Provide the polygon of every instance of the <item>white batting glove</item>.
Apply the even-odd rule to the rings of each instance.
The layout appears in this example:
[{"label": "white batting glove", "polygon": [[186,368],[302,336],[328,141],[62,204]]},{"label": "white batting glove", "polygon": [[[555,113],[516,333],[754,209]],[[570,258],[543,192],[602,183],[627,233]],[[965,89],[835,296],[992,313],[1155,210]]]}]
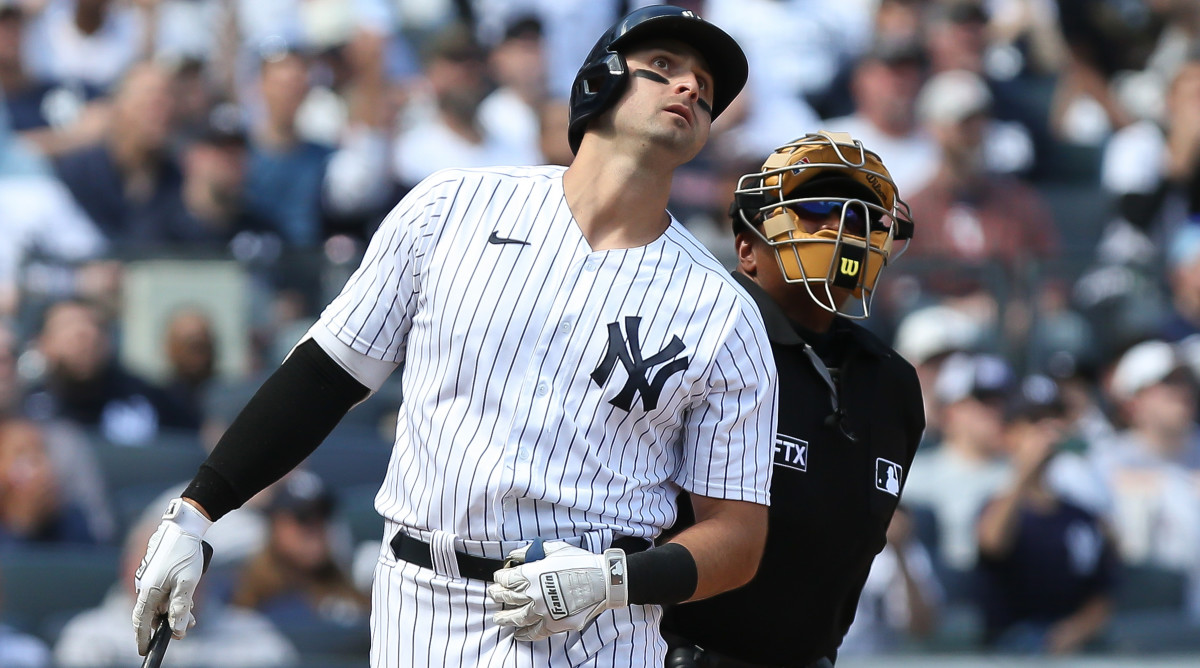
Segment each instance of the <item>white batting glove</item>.
[{"label": "white batting glove", "polygon": [[507,607],[492,617],[498,625],[515,627],[517,640],[532,641],[544,639],[555,633],[582,630],[605,610],[627,606],[626,556],[623,550],[614,548],[598,555],[560,541],[538,542],[511,552],[509,558],[516,565],[495,572],[495,582],[488,587],[487,596]]},{"label": "white batting glove", "polygon": [[146,553],[135,575],[137,598],[132,617],[139,653],[145,656],[158,617],[166,614],[174,638],[181,639],[195,622],[192,612],[194,591],[203,572],[202,536],[213,523],[192,505],[178,498],[171,500],[159,526],[149,540]]}]

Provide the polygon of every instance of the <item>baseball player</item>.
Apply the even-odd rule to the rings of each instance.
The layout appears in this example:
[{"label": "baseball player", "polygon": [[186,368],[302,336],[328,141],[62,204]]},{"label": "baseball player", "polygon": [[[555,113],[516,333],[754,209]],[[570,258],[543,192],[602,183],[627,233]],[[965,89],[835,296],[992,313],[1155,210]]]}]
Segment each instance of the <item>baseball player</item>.
[{"label": "baseball player", "polygon": [[823,132],[807,135],[772,152],[759,172],[740,177],[732,209],[738,262],[735,278],[748,290],[761,310],[779,372],[780,404],[794,408],[780,414],[776,439],[767,548],[755,579],[746,587],[705,600],[669,608],[662,629],[672,644],[671,667],[748,668],[755,666],[830,667],[851,621],[873,558],[880,552],[925,423],[918,380],[912,366],[854,320],[867,318],[880,272],[905,249],[914,225],[889,173],[878,156],[844,133]]},{"label": "baseball player", "polygon": [[[139,648],[144,653],[154,618],[165,613],[178,638],[192,622],[191,595],[199,575],[198,544],[208,526],[306,458],[343,415],[403,363],[403,397],[393,455],[375,505],[387,522],[373,588],[371,665],[378,667],[439,666],[662,665],[667,648],[658,631],[662,605],[712,595],[748,582],[757,566],[765,536],[776,398],[775,369],[760,315],[746,292],[665,209],[673,170],[695,156],[708,138],[710,123],[734,99],[746,80],[745,56],[732,37],[692,13],[672,6],[653,6],[630,12],[601,37],[577,76],[571,100],[569,140],[577,155],[571,167],[521,167],[439,171],[416,186],[387,217],[343,291],[239,415],[181,497],[170,504],[138,573],[139,594],[133,616]],[[689,490],[696,523],[668,544],[647,549],[676,518],[679,490]]]}]

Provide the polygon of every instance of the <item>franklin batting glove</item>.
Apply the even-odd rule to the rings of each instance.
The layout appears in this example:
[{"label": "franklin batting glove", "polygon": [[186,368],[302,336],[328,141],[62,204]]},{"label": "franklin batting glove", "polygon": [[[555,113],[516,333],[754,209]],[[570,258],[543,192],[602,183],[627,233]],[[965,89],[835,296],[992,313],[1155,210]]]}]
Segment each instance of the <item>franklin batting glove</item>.
[{"label": "franklin batting glove", "polygon": [[[497,625],[514,627],[517,640],[532,641],[544,639],[555,633],[581,631],[605,610],[628,606],[626,556],[624,550],[613,548],[598,555],[560,541],[537,542],[509,553],[509,560],[515,565],[495,572],[495,582],[488,587],[487,596],[506,607],[492,617]],[[533,560],[543,552],[545,556]]]},{"label": "franklin batting glove", "polygon": [[204,568],[203,559],[202,536],[213,523],[192,505],[177,498],[171,501],[161,523],[149,540],[146,553],[135,575],[137,598],[132,617],[139,653],[145,656],[158,617],[166,615],[174,638],[181,639],[195,622],[192,612],[194,592]]}]

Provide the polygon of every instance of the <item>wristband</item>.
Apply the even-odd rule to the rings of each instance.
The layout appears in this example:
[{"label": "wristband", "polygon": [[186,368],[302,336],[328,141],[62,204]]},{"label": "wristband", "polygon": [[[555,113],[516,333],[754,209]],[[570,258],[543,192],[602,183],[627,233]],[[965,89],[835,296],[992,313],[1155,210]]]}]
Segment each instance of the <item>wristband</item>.
[{"label": "wristband", "polygon": [[213,523],[191,504],[186,502],[181,498],[175,498],[170,501],[167,509],[161,519],[175,523],[184,533],[201,538]]},{"label": "wristband", "polygon": [[667,543],[661,546],[629,555],[626,560],[628,569],[628,599],[631,604],[653,604],[666,605],[686,601],[695,593],[698,583],[698,573],[694,558],[684,545],[677,543]]}]

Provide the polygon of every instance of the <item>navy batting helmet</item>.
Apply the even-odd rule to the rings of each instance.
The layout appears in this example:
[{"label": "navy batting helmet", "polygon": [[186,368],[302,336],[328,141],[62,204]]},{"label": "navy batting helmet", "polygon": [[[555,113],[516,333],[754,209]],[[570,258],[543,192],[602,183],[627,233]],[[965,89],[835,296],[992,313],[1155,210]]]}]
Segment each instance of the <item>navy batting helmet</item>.
[{"label": "navy batting helmet", "polygon": [[632,11],[609,28],[593,47],[575,78],[571,92],[568,137],[572,153],[577,152],[588,122],[608,109],[620,97],[628,80],[628,69],[624,56],[618,51],[650,38],[667,38],[679,40],[697,50],[707,63],[714,80],[712,115],[713,120],[733,101],[747,80],[748,68],[745,55],[735,40],[721,29],[699,17],[694,12],[670,5],[654,5]]}]

